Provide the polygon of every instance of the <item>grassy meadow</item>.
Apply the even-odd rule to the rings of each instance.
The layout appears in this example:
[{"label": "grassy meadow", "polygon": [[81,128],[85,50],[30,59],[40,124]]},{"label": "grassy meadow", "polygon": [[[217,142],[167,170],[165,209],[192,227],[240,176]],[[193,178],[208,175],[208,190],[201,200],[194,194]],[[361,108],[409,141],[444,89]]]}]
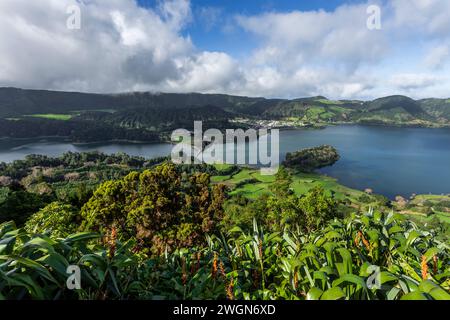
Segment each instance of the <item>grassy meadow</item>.
[{"label": "grassy meadow", "polygon": [[71,119],[76,115],[70,114],[34,114],[32,115],[28,115],[28,117],[43,119],[54,120],[66,121]]}]

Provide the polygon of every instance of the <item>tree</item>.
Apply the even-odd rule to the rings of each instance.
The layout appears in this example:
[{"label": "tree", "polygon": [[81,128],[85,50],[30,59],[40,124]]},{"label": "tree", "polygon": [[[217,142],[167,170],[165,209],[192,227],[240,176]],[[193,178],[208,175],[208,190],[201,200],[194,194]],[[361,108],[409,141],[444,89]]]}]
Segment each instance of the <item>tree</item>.
[{"label": "tree", "polygon": [[271,196],[267,202],[267,211],[266,224],[277,230],[281,230],[290,226],[297,226],[308,232],[319,227],[325,222],[337,216],[337,204],[332,195],[328,195],[322,187],[315,187],[301,197],[294,194],[282,197]]},{"label": "tree", "polygon": [[267,204],[267,209],[268,213],[266,219],[266,225],[270,226],[270,228],[281,231],[285,228],[293,225],[302,226],[304,225],[304,215],[301,209],[298,204],[299,198],[294,194],[284,197],[277,197],[273,196],[268,199]]},{"label": "tree", "polygon": [[285,167],[281,166],[280,167],[276,175],[276,180],[270,186],[270,190],[275,196],[280,197],[284,197],[289,195],[293,193],[292,192],[290,188],[290,186],[292,183],[292,178],[290,173]]},{"label": "tree", "polygon": [[113,227],[123,239],[136,238],[141,245],[150,249],[155,252],[160,252],[168,248],[187,246],[204,243],[204,233],[215,232],[217,224],[221,219],[223,214],[222,206],[225,199],[225,190],[223,185],[210,186],[210,177],[207,173],[181,174],[173,164],[167,163],[141,173],[133,172],[122,179],[104,183],[96,190],[92,198],[83,206],[81,214],[84,220],[84,229],[106,232]]},{"label": "tree", "polygon": [[15,190],[8,188],[0,188],[0,223],[3,222],[14,221],[19,226],[25,223],[29,216],[45,206],[49,201],[49,196],[43,195],[42,196],[19,189],[20,190]]},{"label": "tree", "polygon": [[319,227],[327,221],[337,216],[338,215],[337,208],[337,204],[332,195],[327,194],[322,187],[313,187],[307,194],[300,198],[299,202],[299,206],[304,214],[304,226],[308,232]]}]

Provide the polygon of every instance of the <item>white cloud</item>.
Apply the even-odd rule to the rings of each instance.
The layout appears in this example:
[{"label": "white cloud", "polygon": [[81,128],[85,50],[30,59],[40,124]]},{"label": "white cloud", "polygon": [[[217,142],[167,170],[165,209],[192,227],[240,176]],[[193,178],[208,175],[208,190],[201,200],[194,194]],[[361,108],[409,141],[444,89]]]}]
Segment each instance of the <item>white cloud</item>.
[{"label": "white cloud", "polygon": [[450,54],[449,46],[447,45],[440,45],[433,47],[428,53],[425,58],[425,65],[433,69],[439,68],[443,66],[449,60]]},{"label": "white cloud", "polygon": [[[381,10],[381,30],[369,30],[366,23],[368,18],[367,8],[372,2],[356,5],[343,5],[332,11],[296,11],[279,13],[274,12],[251,16],[237,16],[237,22],[244,30],[260,39],[260,46],[254,50],[247,64],[254,68],[261,67],[261,72],[269,70],[272,78],[266,86],[260,85],[269,95],[282,96],[298,96],[305,93],[310,95],[319,94],[337,98],[370,98],[390,94],[412,94],[419,97],[426,94],[441,95],[445,92],[439,84],[450,85],[447,78],[437,74],[446,70],[436,70],[432,75],[424,74],[420,67],[424,61],[427,66],[433,68],[444,66],[448,56],[448,47],[441,44],[450,37],[450,0],[394,0],[384,4],[380,2]],[[424,50],[431,47],[426,56],[421,55]],[[251,92],[257,92],[257,87],[251,85]],[[254,69],[250,74],[259,74]],[[444,96],[450,96],[448,91]],[[267,79],[267,76],[258,79]]]},{"label": "white cloud", "polygon": [[258,50],[256,55],[261,57],[261,52],[273,53],[273,47],[278,51],[276,55],[267,55],[267,61],[277,61],[281,58],[290,58],[286,61],[295,63],[293,64],[311,63],[327,61],[352,68],[362,63],[375,63],[388,53],[385,34],[369,30],[366,24],[368,16],[366,12],[367,5],[359,5],[357,6],[342,6],[332,12],[318,11],[303,12],[297,11],[286,13],[270,13],[257,16],[238,16],[237,21],[245,30],[258,36],[262,39],[263,47]]},{"label": "white cloud", "polygon": [[178,64],[182,75],[180,78],[173,81],[169,81],[166,90],[182,92],[200,91],[203,92],[217,92],[219,87],[223,90],[229,91],[233,85],[233,83],[237,78],[239,71],[237,63],[225,53],[217,52],[204,52],[192,57],[178,61]]},{"label": "white cloud", "polygon": [[393,16],[391,21],[392,25],[404,32],[406,34],[418,34],[423,33],[429,36],[440,38],[450,38],[449,29],[450,31],[450,1],[444,0],[393,0],[388,3],[392,6],[387,8],[387,10],[392,9]]},{"label": "white cloud", "polygon": [[[200,8],[193,14],[189,0],[161,0],[154,9],[139,7],[134,0],[42,0],[38,1],[20,0],[0,0],[0,86],[7,86],[100,92],[115,92],[133,90],[144,90],[177,92],[198,91],[273,97],[292,97],[323,95],[333,98],[372,98],[389,94],[409,94],[416,97],[435,96],[449,96],[450,79],[445,74],[450,74],[449,54],[450,32],[450,0],[394,0],[381,3],[382,30],[367,29],[367,4],[343,5],[332,11],[310,11],[272,12],[248,16],[240,15],[232,19],[223,11],[210,7]],[[235,33],[243,30],[250,43],[258,43],[246,54],[240,54],[239,59],[226,52],[199,50],[188,34],[188,28],[199,15],[205,28],[211,28],[219,21],[234,21],[233,29]],[[82,16],[81,30],[66,29],[67,7],[74,4],[80,5]]]},{"label": "white cloud", "polygon": [[[160,6],[154,10],[141,8],[132,0],[98,0],[78,3],[74,0],[42,0],[38,3],[25,0],[1,0],[0,5],[0,71],[0,85],[6,85],[33,88],[39,88],[101,92],[113,92],[138,89],[149,90],[170,89],[170,85],[185,81],[186,74],[202,68],[194,64],[205,62],[201,57],[208,53],[197,53],[189,37],[182,36],[180,32],[191,19],[190,3],[186,0],[174,0],[161,2]],[[81,30],[70,30],[66,28],[67,6],[76,4],[81,6]],[[186,61],[187,65],[180,65],[180,61]]]},{"label": "white cloud", "polygon": [[191,21],[192,15],[190,6],[190,2],[187,0],[168,0],[160,2],[159,9],[166,23],[168,23],[171,28],[175,30],[180,30],[187,24]]},{"label": "white cloud", "polygon": [[371,75],[363,75],[358,70],[365,66],[375,66],[389,54],[388,39],[384,33],[368,30],[367,25],[367,5],[341,6],[333,12],[317,11],[306,12],[296,11],[285,13],[269,13],[256,16],[240,16],[236,18],[239,25],[246,31],[259,37],[261,44],[260,48],[255,49],[251,57],[247,62],[247,83],[250,92],[273,96],[326,95],[332,97],[350,98],[363,95],[370,86]]},{"label": "white cloud", "polygon": [[401,89],[412,90],[429,87],[434,85],[438,83],[441,79],[440,77],[434,75],[426,74],[421,74],[408,73],[404,74],[396,74],[391,77],[389,81],[391,85],[397,88]]}]

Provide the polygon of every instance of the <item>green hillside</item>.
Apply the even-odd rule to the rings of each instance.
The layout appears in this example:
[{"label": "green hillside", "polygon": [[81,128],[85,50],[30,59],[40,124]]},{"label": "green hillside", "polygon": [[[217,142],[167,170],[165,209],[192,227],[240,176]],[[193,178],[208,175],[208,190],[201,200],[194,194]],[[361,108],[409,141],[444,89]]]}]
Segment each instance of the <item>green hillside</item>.
[{"label": "green hillside", "polygon": [[[353,123],[405,126],[450,126],[450,101],[445,99],[430,99],[416,100],[403,96],[391,96],[369,101],[347,100],[330,100],[322,96],[293,99],[270,99],[235,96],[220,94],[208,94],[190,93],[184,94],[139,92],[119,94],[98,94],[0,88],[0,137],[18,137],[23,138],[41,136],[65,136],[75,141],[88,142],[104,140],[125,139],[152,136],[141,141],[165,140],[173,128],[192,128],[194,120],[202,120],[207,127],[230,128],[247,126],[254,127],[266,126],[260,121],[277,120],[280,127],[319,126],[330,124]],[[94,133],[84,134],[93,129]],[[97,128],[102,128],[100,133]]]},{"label": "green hillside", "polygon": [[424,99],[419,101],[423,109],[424,110],[430,115],[442,123],[448,123],[449,120],[450,122],[450,99]]}]

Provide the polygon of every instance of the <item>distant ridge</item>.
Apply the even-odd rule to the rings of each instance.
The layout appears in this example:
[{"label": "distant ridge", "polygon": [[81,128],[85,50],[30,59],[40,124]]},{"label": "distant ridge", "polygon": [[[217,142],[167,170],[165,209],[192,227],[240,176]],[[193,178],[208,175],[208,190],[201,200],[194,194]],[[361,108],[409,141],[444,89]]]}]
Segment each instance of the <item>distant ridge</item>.
[{"label": "distant ridge", "polygon": [[[128,92],[116,94],[106,94],[23,89],[8,87],[0,88],[0,118],[12,118],[28,115],[48,113],[76,113],[82,111],[97,112],[103,110],[114,110],[114,116],[109,115],[108,121],[114,122],[116,117],[121,117],[121,122],[133,112],[140,112],[147,110],[195,109],[199,107],[204,107],[203,111],[207,113],[208,107],[221,117],[249,117],[272,118],[295,117],[306,121],[331,122],[386,123],[434,124],[448,125],[450,121],[450,99],[437,99],[433,98],[417,100],[404,96],[398,95],[384,97],[370,101],[350,100],[330,100],[323,96],[291,99],[268,99],[261,97],[236,96],[224,94]],[[151,112],[147,112],[147,116],[151,118]]]}]

